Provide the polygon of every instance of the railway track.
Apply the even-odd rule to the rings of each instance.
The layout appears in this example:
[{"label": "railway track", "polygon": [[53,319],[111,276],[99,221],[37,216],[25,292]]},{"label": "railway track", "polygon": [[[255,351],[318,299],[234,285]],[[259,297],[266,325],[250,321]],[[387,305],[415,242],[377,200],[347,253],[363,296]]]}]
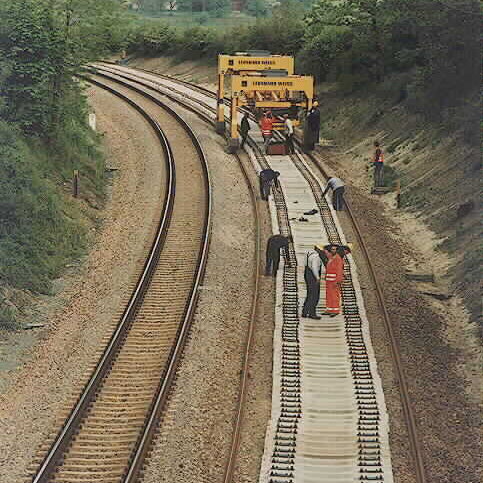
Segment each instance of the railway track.
[{"label": "railway track", "polygon": [[[251,308],[251,315],[245,343],[245,348],[243,358],[243,366],[240,372],[240,386],[239,395],[228,459],[225,466],[223,480],[225,483],[229,483],[233,481],[238,452],[241,436],[241,429],[244,419],[245,405],[248,389],[248,373],[253,342],[254,333],[257,314],[258,294],[258,285],[260,274],[260,249],[261,243],[260,236],[260,218],[257,197],[248,173],[244,164],[239,157],[235,155],[237,159],[248,187],[249,187],[254,209],[254,214],[256,230],[255,258],[256,262],[256,268],[254,278],[254,295]],[[126,76],[116,76],[112,77],[107,75],[105,71],[95,69],[96,74],[103,76],[107,79],[114,80],[122,85],[126,85],[134,89],[138,92],[146,94],[144,89],[147,86],[140,82],[128,82],[133,80]],[[205,122],[209,124],[213,124],[210,116],[206,113],[201,113],[191,104],[187,104],[186,101],[181,104],[186,108],[197,115]],[[164,93],[167,97],[176,102],[178,100],[169,93]],[[151,93],[147,95],[151,98],[153,94],[152,86],[149,86]],[[210,111],[209,106],[205,105],[204,108]]]},{"label": "railway track", "polygon": [[[183,148],[176,153],[154,116],[141,106],[138,100],[103,81],[92,79],[90,81],[121,98],[142,114],[154,130],[164,150],[168,183],[164,208],[151,250],[127,307],[99,363],[62,428],[36,471],[28,480],[34,483],[57,482],[92,482],[107,483],[136,481],[172,382],[189,330],[205,268],[210,237],[211,189],[206,161],[202,148],[187,124],[175,112],[170,112],[173,124],[170,129],[178,129],[178,136],[184,136]],[[179,254],[191,254],[183,258]]]},{"label": "railway track", "polygon": [[[359,404],[359,425],[362,432],[362,437],[370,440],[359,442],[368,444],[368,454],[364,453],[364,448],[360,447],[359,463],[369,469],[367,473],[362,475],[362,480],[384,481],[377,463],[381,463],[381,453],[379,437],[379,428],[381,412],[372,405],[377,403],[376,392],[371,378],[372,370],[368,361],[363,326],[358,308],[358,296],[352,282],[351,264],[347,264],[345,269],[346,281],[343,290],[346,339],[351,352],[352,371],[358,396],[357,400],[370,404]],[[402,403],[407,425],[417,481],[421,483],[425,481],[424,467],[421,455],[421,451],[400,358],[398,346],[393,334],[387,310],[384,305],[383,293],[375,275],[357,223],[349,208],[349,214],[376,286],[376,291],[383,313],[392,348],[393,362],[399,378]],[[285,267],[283,281],[284,293],[292,291],[290,300],[283,301],[286,311],[293,311],[286,321],[288,325],[282,327],[286,335],[291,334],[293,346],[287,346],[288,352],[282,355],[282,365],[286,364],[285,370],[294,375],[292,380],[287,380],[289,391],[283,396],[283,387],[281,392],[282,406],[288,401],[282,401],[287,395],[296,396],[288,400],[295,415],[301,400],[297,390],[301,375],[299,371],[292,372],[293,367],[300,365],[300,348],[297,344],[299,323],[298,314],[292,310],[298,294],[294,288],[297,284],[297,277],[289,267]],[[148,73],[132,73],[128,68],[102,67],[127,79],[165,93],[178,102],[196,111],[195,104],[205,112],[205,118],[216,111],[213,102],[215,95],[210,91],[198,87],[195,94],[187,92],[186,85],[190,90],[192,85],[167,77],[169,94],[162,82],[156,81],[155,76]],[[340,232],[327,204],[321,195],[320,186],[300,152],[291,159],[310,187],[313,198],[321,212],[321,220],[330,242],[341,243]],[[279,185],[274,192],[274,197],[278,223],[281,233],[290,234],[290,222],[287,218],[288,208]],[[279,469],[275,450],[272,456],[272,471],[273,481],[289,482],[293,476],[294,458],[287,458]],[[254,158],[254,162],[263,168],[270,166],[252,139],[250,144]],[[293,418],[293,414],[289,418],[291,429],[288,441],[294,443],[296,439],[298,417]],[[323,169],[316,157],[311,156],[311,160],[324,175]],[[296,261],[296,253],[291,246],[290,257],[292,264]],[[287,437],[280,433],[273,440],[283,441]]]}]

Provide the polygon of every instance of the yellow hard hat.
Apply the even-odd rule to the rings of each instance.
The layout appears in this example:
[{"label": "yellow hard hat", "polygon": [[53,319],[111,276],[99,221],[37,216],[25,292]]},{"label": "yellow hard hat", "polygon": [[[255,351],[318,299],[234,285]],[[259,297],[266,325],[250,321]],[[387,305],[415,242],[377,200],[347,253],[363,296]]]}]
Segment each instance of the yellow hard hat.
[{"label": "yellow hard hat", "polygon": [[319,250],[323,251],[325,249],[325,245],[321,244],[317,244],[316,246],[315,244],[315,248],[317,248]]}]

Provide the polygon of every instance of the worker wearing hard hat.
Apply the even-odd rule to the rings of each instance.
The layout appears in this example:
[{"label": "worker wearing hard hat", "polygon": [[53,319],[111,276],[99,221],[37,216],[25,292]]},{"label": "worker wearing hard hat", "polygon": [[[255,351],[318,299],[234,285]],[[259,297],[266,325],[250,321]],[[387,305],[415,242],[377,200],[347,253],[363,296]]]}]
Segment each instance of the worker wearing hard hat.
[{"label": "worker wearing hard hat", "polygon": [[[312,318],[318,321],[321,317],[316,314],[316,308],[319,302],[320,296],[320,281],[323,270],[329,259],[332,255],[331,250],[332,245],[328,250],[322,245],[315,245],[313,250],[309,251],[306,256],[304,274],[304,279],[306,283],[306,296],[302,311],[302,317]],[[336,245],[334,245],[333,255],[335,255]]]}]

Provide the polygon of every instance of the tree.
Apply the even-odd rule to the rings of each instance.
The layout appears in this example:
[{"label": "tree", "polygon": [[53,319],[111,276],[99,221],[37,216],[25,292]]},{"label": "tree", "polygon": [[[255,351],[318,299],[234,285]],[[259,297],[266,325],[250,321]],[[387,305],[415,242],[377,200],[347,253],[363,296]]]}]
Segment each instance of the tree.
[{"label": "tree", "polygon": [[64,125],[71,114],[68,109],[73,106],[72,100],[80,95],[80,87],[73,77],[82,71],[86,62],[90,61],[107,52],[114,46],[120,44],[120,40],[114,27],[122,12],[119,2],[115,0],[13,0],[0,6],[0,16],[4,19],[0,31],[0,52],[5,60],[0,65],[0,75],[4,80],[1,94],[5,103],[4,115],[8,120],[16,122],[27,132],[54,140],[56,131]]},{"label": "tree", "polygon": [[[323,79],[330,74],[336,78],[343,76],[350,78],[357,84],[370,80],[380,82],[384,74],[384,27],[382,19],[384,15],[384,0],[319,0],[305,18],[307,29],[305,37],[306,45],[302,57],[311,64],[318,76]],[[319,65],[317,66],[317,50],[320,54],[319,59]]]},{"label": "tree", "polygon": [[267,16],[268,12],[268,6],[266,0],[249,0],[246,5],[246,12],[255,17],[263,17]]}]

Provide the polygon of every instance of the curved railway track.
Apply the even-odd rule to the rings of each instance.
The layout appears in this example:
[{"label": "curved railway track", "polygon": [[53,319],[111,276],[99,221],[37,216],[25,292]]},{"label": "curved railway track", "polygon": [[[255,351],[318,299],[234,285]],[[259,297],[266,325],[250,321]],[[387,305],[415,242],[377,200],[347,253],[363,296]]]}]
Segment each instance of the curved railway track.
[{"label": "curved railway track", "polygon": [[[250,362],[257,311],[258,297],[258,285],[260,274],[261,232],[260,223],[260,217],[256,193],[250,180],[248,172],[242,160],[236,155],[235,155],[248,187],[249,187],[254,209],[254,213],[256,232],[255,252],[256,268],[254,276],[254,295],[251,307],[251,315],[245,343],[245,348],[243,358],[243,364],[240,374],[240,386],[237,407],[228,457],[224,470],[223,483],[229,483],[233,481],[237,457],[241,436],[241,429],[244,418],[245,405],[248,391],[248,371]],[[95,69],[95,73],[123,85],[128,86],[138,92],[148,96],[152,100],[158,99],[142,89],[145,85],[139,82],[131,83],[126,81],[133,81],[127,76],[117,76],[115,77],[107,76],[101,71]],[[181,104],[187,109],[197,115],[205,122],[212,125],[213,123],[210,117],[206,114],[201,113],[192,105],[185,103]],[[163,93],[167,97],[176,102],[178,100],[168,93]],[[209,109],[209,105],[205,105],[205,108]]]},{"label": "curved railway track", "polygon": [[[107,483],[136,481],[180,359],[190,326],[206,264],[210,236],[211,190],[206,160],[200,144],[187,124],[174,112],[170,112],[185,137],[184,156],[174,157],[172,148],[158,122],[135,100],[115,88],[97,80],[90,81],[118,96],[138,111],[149,123],[156,133],[164,149],[168,183],[164,208],[151,250],[127,307],[97,367],[37,471],[30,479],[33,483],[60,482],[92,482]],[[180,253],[190,253],[191,257],[180,257]]]},{"label": "curved railway track", "polygon": [[[356,220],[353,215],[349,204],[348,213],[358,238],[376,289],[376,293],[380,304],[389,338],[391,343],[391,348],[394,366],[398,375],[402,403],[410,440],[410,445],[414,462],[415,474],[418,483],[425,483],[425,473],[415,421],[408,394],[406,381],[399,353],[399,347],[393,333],[388,313],[384,303],[383,293],[372,266],[368,252]],[[148,73],[144,75],[121,72],[117,68],[107,67],[112,72],[117,70],[116,75],[145,86],[163,92],[175,101],[194,111],[200,111],[192,105],[196,104],[204,110],[212,114],[216,111],[209,102],[197,98],[171,86],[168,93],[161,83],[155,81]],[[311,187],[322,214],[324,213],[323,205],[326,201],[321,198],[320,194],[314,186],[310,176],[305,173],[306,178]],[[264,161],[264,156],[257,150],[256,143],[251,142],[251,146],[254,151],[260,165],[264,168],[268,166]],[[211,99],[215,97],[214,93],[206,89],[196,86],[197,92]],[[340,242],[337,232],[332,231],[331,226],[327,224],[330,241]],[[165,76],[161,76],[173,84],[186,85],[192,90],[193,85]],[[325,178],[326,174],[315,156],[309,155],[310,159]],[[354,294],[346,288],[343,295],[347,301],[354,299]],[[293,160],[304,171],[302,155],[299,154]],[[276,205],[280,208],[283,204],[283,200],[277,199],[278,188],[274,192]],[[279,219],[281,232],[288,234],[285,224],[279,217]],[[203,114],[204,119],[209,118],[209,114]],[[350,273],[345,274],[350,281]],[[326,218],[325,223],[331,221]],[[293,258],[294,252],[289,256]],[[183,97],[184,101],[177,97]],[[226,483],[231,479],[225,479]],[[148,81],[145,76],[150,77]]]}]

